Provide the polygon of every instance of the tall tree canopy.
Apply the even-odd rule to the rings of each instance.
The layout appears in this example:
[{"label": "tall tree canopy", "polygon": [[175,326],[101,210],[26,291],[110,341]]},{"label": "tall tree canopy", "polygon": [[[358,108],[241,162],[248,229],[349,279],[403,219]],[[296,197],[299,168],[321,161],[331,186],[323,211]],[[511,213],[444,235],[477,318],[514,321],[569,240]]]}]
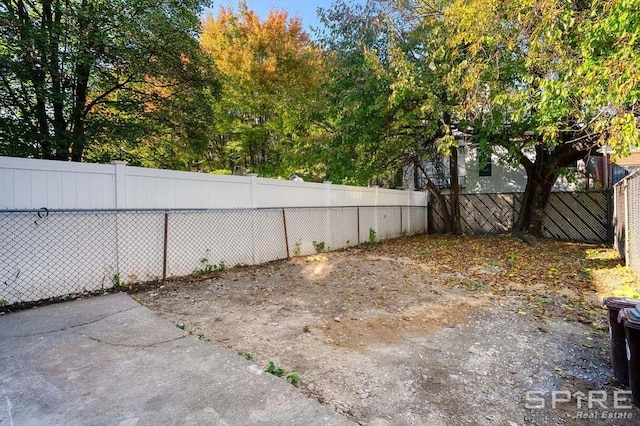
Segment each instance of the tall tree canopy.
[{"label": "tall tree canopy", "polygon": [[[198,108],[197,104],[170,104],[174,94],[201,93],[207,90],[216,91],[216,82],[198,44],[199,14],[206,2],[201,0],[171,1],[143,0],[90,1],[84,0],[42,0],[38,1],[4,0],[0,3],[0,154],[81,161],[89,146],[112,142],[114,146],[98,154],[102,160],[123,155],[118,145],[126,134],[127,143],[162,129],[174,130],[180,114],[185,115]],[[157,114],[169,104],[169,114]],[[194,134],[185,135],[189,145]]]},{"label": "tall tree canopy", "polygon": [[319,84],[320,71],[319,50],[310,40],[299,19],[289,17],[285,11],[272,10],[264,21],[253,11],[247,8],[246,3],[241,2],[237,13],[230,8],[220,8],[217,17],[209,16],[205,19],[202,40],[203,47],[210,55],[220,73],[223,86],[221,102],[216,105],[217,116],[220,120],[215,137],[228,168],[241,167],[267,175],[284,175],[295,170],[293,150],[296,140],[309,134],[309,126],[302,118],[313,100]]},{"label": "tall tree canopy", "polygon": [[[275,9],[263,21],[241,1],[237,10],[222,7],[216,17],[206,17],[200,41],[198,16],[205,2],[194,0],[180,2],[140,0],[97,1],[77,0],[5,0],[0,3],[0,154],[77,160],[106,161],[118,157],[140,165],[204,170],[245,168],[267,176],[285,176],[300,171],[315,179],[360,184],[387,182],[407,165],[422,169],[454,232],[458,230],[457,146],[461,140],[485,152],[499,149],[504,161],[523,168],[527,176],[525,195],[515,231],[539,234],[544,210],[552,187],[563,170],[579,159],[588,158],[605,145],[622,155],[640,142],[640,0],[369,0],[363,5],[336,0],[330,9],[318,11],[325,28],[314,43],[303,29],[301,21]],[[451,211],[424,166],[425,161],[450,165]]]},{"label": "tall tree canopy", "polygon": [[467,89],[466,109],[473,113],[474,138],[482,145],[501,146],[508,153],[505,159],[523,167],[528,177],[522,207],[514,230],[540,235],[543,215],[551,190],[562,170],[579,159],[586,158],[607,143],[619,153],[629,152],[630,147],[638,145],[638,71],[640,28],[637,24],[640,13],[638,0],[590,1],[519,1],[457,0],[446,11],[446,19],[456,27],[455,35],[449,39],[449,48],[464,46],[467,54],[460,66]]},{"label": "tall tree canopy", "polygon": [[[455,163],[456,141],[465,138],[483,152],[497,148],[504,152],[503,160],[523,167],[527,175],[524,203],[514,230],[540,234],[543,212],[554,183],[566,167],[594,153],[605,144],[623,154],[639,142],[638,63],[640,56],[640,2],[636,0],[591,1],[537,0],[370,0],[364,9],[351,8],[342,0],[323,15],[330,31],[324,41],[327,56],[341,58],[328,86],[338,94],[329,107],[333,134],[326,151],[332,153],[347,152],[348,162],[337,155],[329,156],[328,170],[340,170],[342,163],[354,166],[341,168],[354,176],[357,172],[371,176],[388,172],[388,165],[407,163],[408,158],[425,159],[435,145]],[[452,181],[452,230],[456,230],[456,188]]]}]

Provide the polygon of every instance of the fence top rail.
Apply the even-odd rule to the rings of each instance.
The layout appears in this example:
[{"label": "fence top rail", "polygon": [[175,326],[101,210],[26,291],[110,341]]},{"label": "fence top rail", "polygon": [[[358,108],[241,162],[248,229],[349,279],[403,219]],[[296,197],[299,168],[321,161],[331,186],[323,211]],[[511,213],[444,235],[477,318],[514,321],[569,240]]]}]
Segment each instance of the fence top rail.
[{"label": "fence top rail", "polygon": [[27,213],[45,214],[52,213],[115,213],[138,212],[154,213],[187,212],[212,212],[235,211],[263,211],[302,210],[342,209],[375,208],[419,208],[423,209],[427,206],[409,205],[380,205],[376,206],[368,205],[359,205],[355,206],[312,206],[290,207],[264,207],[252,208],[248,207],[228,208],[138,208],[117,209],[115,208],[99,209],[50,209],[46,208],[34,209],[0,209],[0,214]]},{"label": "fence top rail", "polygon": [[[466,192],[460,193],[460,197],[469,196],[485,196],[508,195],[513,195],[515,196],[522,195],[526,192],[522,191],[507,191],[503,192]],[[604,194],[608,193],[611,189],[600,189],[598,190],[576,191],[552,191],[551,194]],[[442,194],[446,197],[450,197],[450,194]]]},{"label": "fence top rail", "polygon": [[640,170],[636,170],[623,178],[614,185],[614,187],[616,187],[622,185],[627,181],[638,177],[640,176]]}]

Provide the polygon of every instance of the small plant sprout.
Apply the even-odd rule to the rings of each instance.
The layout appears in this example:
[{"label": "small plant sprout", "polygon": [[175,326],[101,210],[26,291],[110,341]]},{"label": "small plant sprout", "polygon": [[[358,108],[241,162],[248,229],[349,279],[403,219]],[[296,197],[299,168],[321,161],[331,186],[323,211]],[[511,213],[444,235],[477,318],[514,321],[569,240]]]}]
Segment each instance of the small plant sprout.
[{"label": "small plant sprout", "polygon": [[123,281],[119,272],[115,272],[112,276],[112,284],[117,288],[122,288],[126,287],[124,280]]},{"label": "small plant sprout", "polygon": [[184,323],[180,323],[175,326],[181,329],[181,330],[185,330],[185,325]]},{"label": "small plant sprout", "polygon": [[205,256],[200,259],[200,267],[193,270],[192,273],[195,275],[201,275],[224,270],[226,267],[224,260],[221,260],[218,264],[210,263],[209,256],[209,251],[208,248],[205,252]]},{"label": "small plant sprout", "polygon": [[297,386],[300,380],[300,379],[298,375],[299,374],[293,373],[286,376],[286,380],[291,382],[292,385]]},{"label": "small plant sprout", "polygon": [[377,240],[377,236],[376,232],[373,227],[370,227],[369,230],[369,238],[368,242],[371,244],[374,244]]},{"label": "small plant sprout", "polygon": [[205,336],[204,335],[203,333],[199,333],[198,332],[197,337],[199,340],[203,340]]},{"label": "small plant sprout", "polygon": [[252,360],[254,358],[253,354],[249,353],[245,353],[244,355],[245,359],[250,360]]},{"label": "small plant sprout", "polygon": [[278,377],[282,377],[285,373],[284,369],[278,368],[276,367],[273,361],[269,361],[269,363],[265,371],[270,373]]},{"label": "small plant sprout", "polygon": [[293,252],[293,256],[295,257],[299,257],[301,254],[301,241],[297,241],[294,246]]}]

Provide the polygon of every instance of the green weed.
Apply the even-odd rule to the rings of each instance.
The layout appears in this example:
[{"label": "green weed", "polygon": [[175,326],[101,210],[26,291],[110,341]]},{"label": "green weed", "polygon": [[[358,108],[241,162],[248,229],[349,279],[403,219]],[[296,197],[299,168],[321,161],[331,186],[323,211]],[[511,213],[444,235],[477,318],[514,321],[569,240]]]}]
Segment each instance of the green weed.
[{"label": "green weed", "polygon": [[377,235],[375,230],[371,227],[370,226],[369,233],[369,237],[368,241],[371,245],[372,244],[376,243],[377,239]]},{"label": "green weed", "polygon": [[273,361],[270,361],[265,371],[274,375],[278,377],[282,377],[285,373],[286,372],[282,369],[276,367]]},{"label": "green weed", "polygon": [[217,264],[210,262],[208,258],[209,254],[209,250],[206,249],[205,256],[200,259],[200,267],[193,270],[192,273],[196,275],[206,274],[226,269],[225,262],[222,260]]},{"label": "green weed", "polygon": [[318,254],[323,252],[325,248],[325,242],[322,241],[320,242],[313,241],[312,244],[314,248]]},{"label": "green weed", "polygon": [[296,257],[300,256],[301,254],[301,241],[297,241],[294,246],[293,252],[293,256]]},{"label": "green weed", "polygon": [[300,379],[298,375],[299,374],[293,373],[286,376],[286,380],[290,381],[294,386],[297,386],[300,380]]}]

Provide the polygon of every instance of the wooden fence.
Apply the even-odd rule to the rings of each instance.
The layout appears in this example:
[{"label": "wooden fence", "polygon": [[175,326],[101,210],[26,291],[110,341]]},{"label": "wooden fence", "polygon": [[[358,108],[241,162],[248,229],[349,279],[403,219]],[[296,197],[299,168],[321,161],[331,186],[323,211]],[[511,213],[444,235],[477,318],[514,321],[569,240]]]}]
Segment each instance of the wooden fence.
[{"label": "wooden fence", "polygon": [[[554,239],[601,243],[611,242],[612,235],[610,226],[611,194],[607,191],[595,191],[593,192],[556,192],[552,193],[545,211],[543,222],[543,235]],[[463,233],[468,235],[504,233],[511,229],[517,219],[524,193],[492,193],[490,194],[460,194],[460,219]],[[429,205],[429,232],[438,233],[444,231],[444,222],[437,199],[431,198]],[[446,202],[450,207],[450,199],[446,196]]]}]

